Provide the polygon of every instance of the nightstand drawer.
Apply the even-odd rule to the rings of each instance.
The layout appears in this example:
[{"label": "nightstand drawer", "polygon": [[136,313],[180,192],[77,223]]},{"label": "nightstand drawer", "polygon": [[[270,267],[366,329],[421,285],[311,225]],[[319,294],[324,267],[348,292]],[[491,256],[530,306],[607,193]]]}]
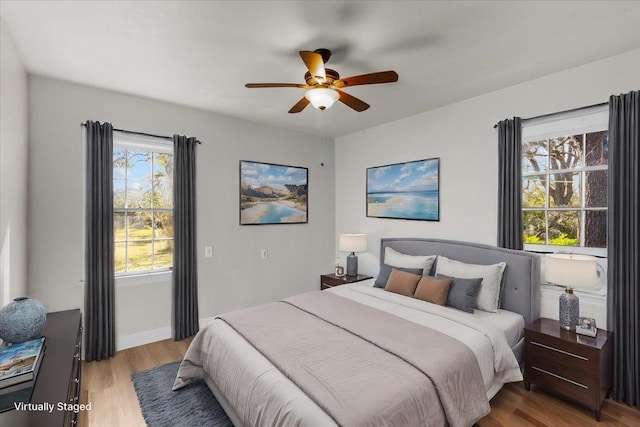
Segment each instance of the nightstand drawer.
[{"label": "nightstand drawer", "polygon": [[321,279],[321,283],[326,286],[329,287],[338,286],[347,283],[344,279],[340,278],[336,278],[324,276]]},{"label": "nightstand drawer", "polygon": [[[587,406],[592,407],[599,407],[598,396],[598,391],[591,381],[575,381],[564,375],[560,375],[551,369],[544,369],[548,366],[529,365],[525,367],[526,377],[527,381],[562,394]],[[582,384],[586,382],[589,384]]]},{"label": "nightstand drawer", "polygon": [[[576,359],[582,359],[595,360],[596,356],[598,352],[596,348],[585,346],[575,342],[575,338],[572,341],[551,336],[541,333],[525,330],[525,338],[527,342],[536,342],[544,348],[544,346],[552,348],[559,354],[563,354]],[[574,332],[566,331],[567,333],[575,337],[575,333]]]},{"label": "nightstand drawer", "polygon": [[[530,367],[536,370],[541,370],[556,376],[557,380],[565,380],[583,386],[588,389],[592,390],[597,387],[597,378],[593,374],[593,370],[589,371],[584,369],[585,364],[578,364],[574,366],[566,363],[560,363],[560,360],[566,361],[566,359],[560,358],[554,359],[543,357],[533,357],[526,360],[525,365],[525,371]],[[531,351],[526,348],[525,351]]]},{"label": "nightstand drawer", "polygon": [[596,350],[586,349],[578,349],[578,351],[570,346],[560,346],[547,340],[540,340],[535,337],[527,337],[525,341],[525,357],[527,362],[536,363],[542,363],[542,361],[552,362],[553,364],[558,365],[558,370],[570,371],[577,375],[584,376],[591,376],[597,369],[597,360],[598,356]]}]

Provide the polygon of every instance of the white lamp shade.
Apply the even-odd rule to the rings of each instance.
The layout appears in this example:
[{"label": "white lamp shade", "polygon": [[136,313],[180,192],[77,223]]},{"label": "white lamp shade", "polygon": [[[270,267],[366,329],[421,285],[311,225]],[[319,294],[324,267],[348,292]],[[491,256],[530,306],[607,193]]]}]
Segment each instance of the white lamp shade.
[{"label": "white lamp shade", "polygon": [[547,282],[573,288],[597,288],[599,287],[596,257],[591,256],[572,254],[550,254],[546,256],[545,265],[545,277]]},{"label": "white lamp shade", "polygon": [[364,234],[341,234],[339,237],[339,250],[347,252],[362,252],[367,250],[367,236]]},{"label": "white lamp shade", "polygon": [[306,92],[305,96],[311,103],[316,109],[323,110],[329,108],[338,100],[339,96],[338,92],[334,90],[326,88],[314,88],[316,89],[311,89]]}]

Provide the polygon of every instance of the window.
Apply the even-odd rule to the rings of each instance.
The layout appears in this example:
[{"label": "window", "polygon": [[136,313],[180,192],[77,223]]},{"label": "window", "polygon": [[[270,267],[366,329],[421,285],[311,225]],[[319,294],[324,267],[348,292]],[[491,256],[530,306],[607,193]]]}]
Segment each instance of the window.
[{"label": "window", "polygon": [[523,127],[522,158],[522,184],[523,232],[525,249],[558,251],[558,246],[571,247],[571,251],[602,255],[606,254],[607,210],[608,110],[600,108],[568,117],[555,117],[544,122]]},{"label": "window", "polygon": [[156,138],[141,137],[114,131],[113,168],[114,249],[115,269],[116,276],[164,271],[171,269],[173,261],[173,154],[171,142]]}]

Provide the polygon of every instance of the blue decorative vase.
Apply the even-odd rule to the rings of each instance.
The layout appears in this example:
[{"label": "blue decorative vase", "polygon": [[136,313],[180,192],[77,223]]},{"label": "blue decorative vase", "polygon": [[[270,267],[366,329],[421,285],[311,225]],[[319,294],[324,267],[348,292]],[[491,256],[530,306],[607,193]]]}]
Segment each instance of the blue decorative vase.
[{"label": "blue decorative vase", "polygon": [[44,327],[46,320],[46,313],[44,307],[39,303],[27,297],[19,297],[0,310],[0,337],[3,341],[11,343],[19,343],[27,341],[37,337]]}]

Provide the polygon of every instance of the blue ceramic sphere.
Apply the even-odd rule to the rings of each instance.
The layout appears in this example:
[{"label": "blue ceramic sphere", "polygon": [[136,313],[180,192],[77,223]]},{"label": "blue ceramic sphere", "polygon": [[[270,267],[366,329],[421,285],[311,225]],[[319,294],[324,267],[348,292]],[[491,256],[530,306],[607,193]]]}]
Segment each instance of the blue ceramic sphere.
[{"label": "blue ceramic sphere", "polygon": [[44,327],[46,319],[46,313],[44,307],[39,303],[27,297],[19,297],[0,310],[0,337],[3,341],[11,343],[19,343],[27,341],[37,337]]}]

